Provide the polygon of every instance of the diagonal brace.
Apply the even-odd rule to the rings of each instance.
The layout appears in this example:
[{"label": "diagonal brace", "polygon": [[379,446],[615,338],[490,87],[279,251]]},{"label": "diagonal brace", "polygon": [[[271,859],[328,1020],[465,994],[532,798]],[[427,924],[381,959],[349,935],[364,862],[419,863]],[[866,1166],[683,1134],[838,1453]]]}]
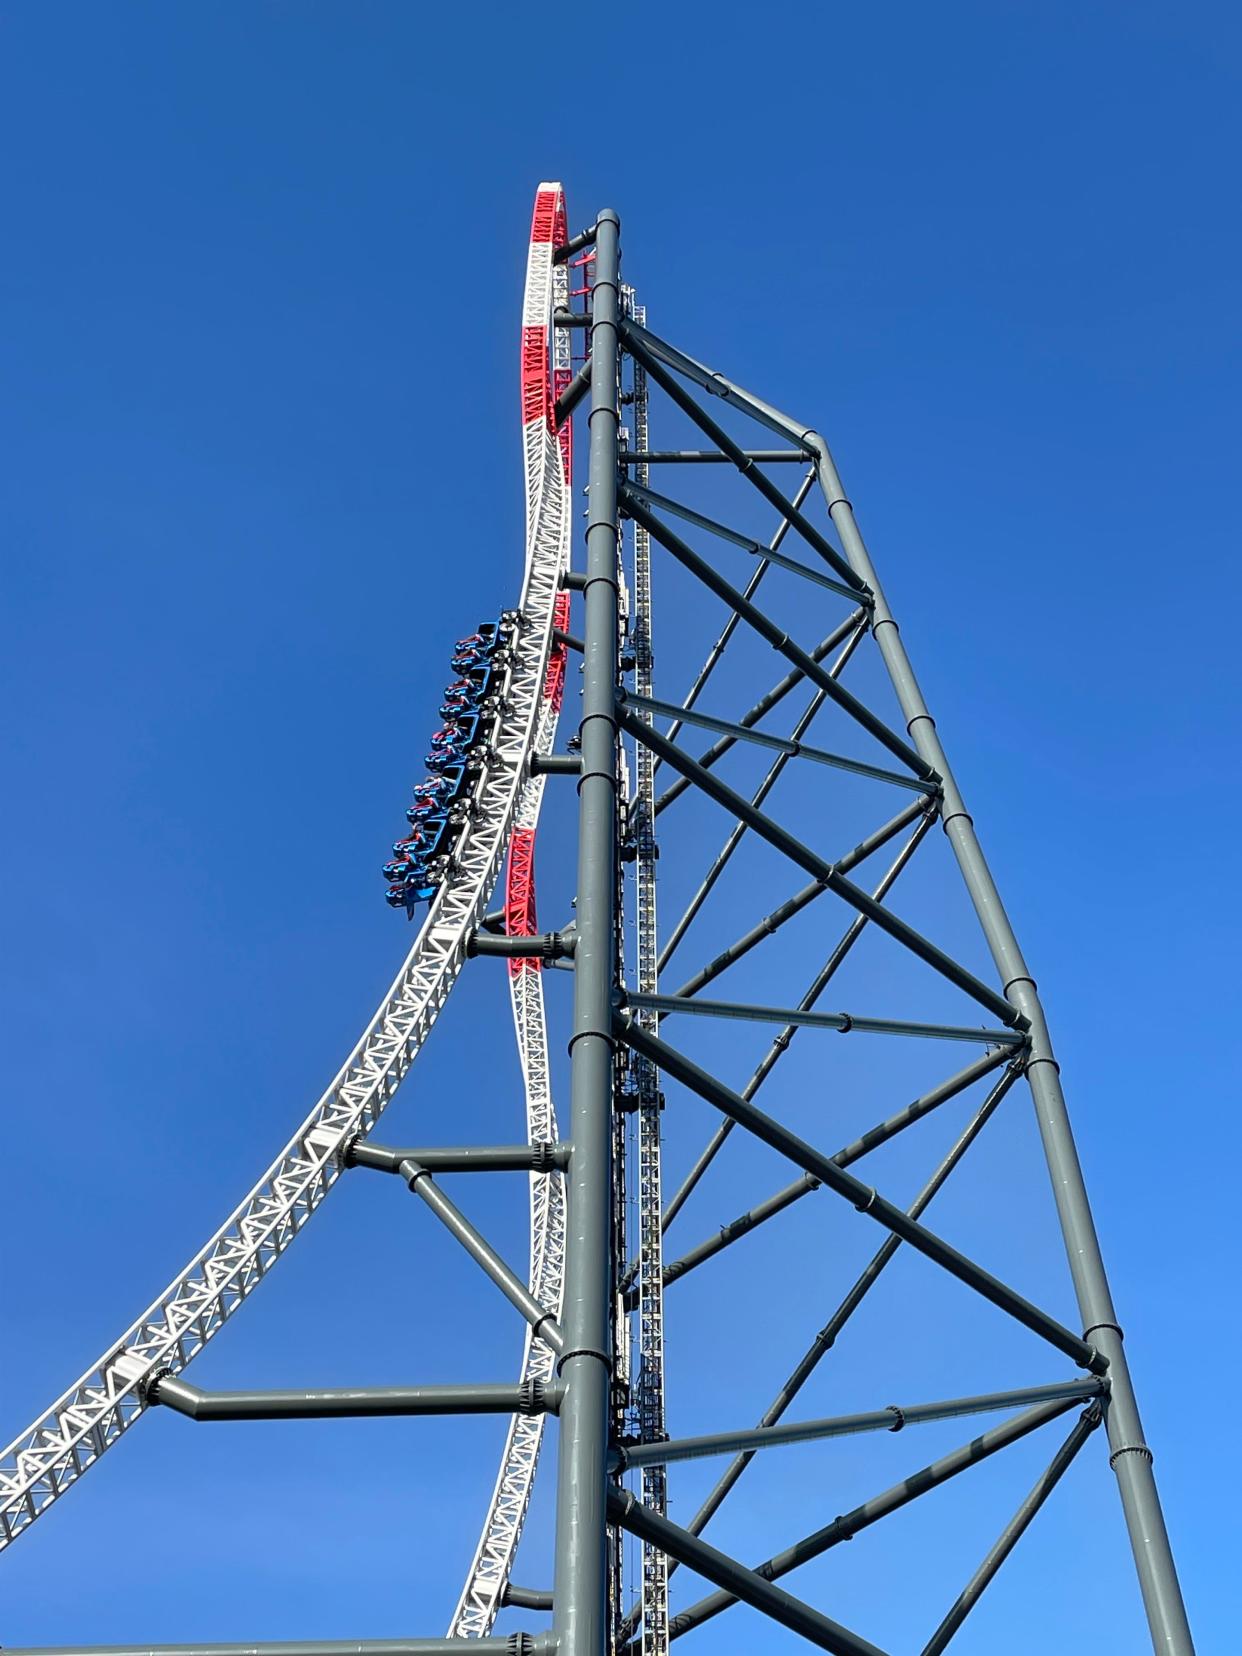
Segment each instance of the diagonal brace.
[{"label": "diagonal brace", "polygon": [[[847,1167],[891,1139],[1006,1061],[1007,1053],[997,1048],[873,1127],[836,1153],[833,1159],[839,1167]],[[800,1178],[783,1187],[664,1267],[665,1286],[678,1280],[809,1193],[822,1188],[818,1178],[804,1173]],[[628,1289],[636,1267],[632,1267],[621,1286]]]},{"label": "diagonal brace", "polygon": [[701,790],[810,874],[824,881],[836,894],[960,988],[990,1010],[1007,1025],[1025,1028],[1025,1021],[1009,1002],[845,877],[840,872],[734,790],[697,763],[624,706],[618,706],[618,720],[622,727],[698,785]]},{"label": "diagonal brace", "polygon": [[1099,1406],[1085,1409],[1051,1462],[1016,1511],[923,1650],[920,1656],[940,1656],[984,1591],[1070,1465],[1087,1439],[1101,1422],[1102,1414]]},{"label": "diagonal brace", "polygon": [[873,780],[881,781],[922,793],[927,786],[924,781],[811,746],[793,738],[788,738],[655,699],[627,692],[625,698],[627,705],[641,712],[680,719],[683,724],[690,724],[792,757],[803,758],[815,763],[848,771]]},{"label": "diagonal brace", "polygon": [[[810,652],[812,659],[818,663],[838,645],[848,640],[847,648],[829,670],[831,677],[837,678],[863,635],[867,622],[866,610],[856,609]],[[803,681],[805,676],[800,668],[793,668],[738,719],[737,723],[749,729]],[[716,646],[679,709],[679,717],[665,733],[668,740],[675,740],[681,728],[681,712],[694,706],[712,668],[720,656]],[[656,800],[654,813],[658,816],[691,785],[684,777],[678,777]],[[734,738],[725,736],[699,756],[699,762],[709,769],[734,745]],[[796,739],[807,729],[813,713],[803,713],[793,733]],[[825,696],[821,690],[810,705],[816,713]],[[727,622],[720,636],[723,640],[732,630]],[[735,612],[730,615],[730,622],[735,626],[739,618]],[[755,583],[751,582],[744,596],[749,597]]]},{"label": "diagonal brace", "polygon": [[[755,1572],[771,1581],[808,1562],[924,1494],[1045,1425],[1073,1407],[1074,1398],[1046,1402],[1014,1416],[930,1464],[760,1564]],[[701,1600],[670,1620],[670,1635],[674,1638],[704,1623],[740,1600],[741,1595],[724,1589]]]},{"label": "diagonal brace", "polygon": [[643,1505],[629,1492],[612,1488],[608,1496],[608,1514],[611,1521],[639,1539],[683,1563],[722,1588],[729,1602],[745,1602],[834,1656],[884,1656],[878,1648],[776,1586],[772,1582]]},{"label": "diagonal brace", "polygon": [[852,717],[878,741],[925,781],[939,781],[934,768],[869,708],[840,685],[808,653],[790,639],[788,634],[670,529],[623,486],[622,497],[631,517],[648,531],[650,535],[759,634]]},{"label": "diagonal brace", "polygon": [[767,499],[853,591],[870,600],[871,590],[827,539],[746,456],[741,448],[717,422],[712,419],[672,376],[667,373],[652,354],[648,352],[631,331],[626,330],[625,345],[646,370],[649,376],[712,442],[733,461],[738,470]]},{"label": "diagonal brace", "polygon": [[1092,1373],[1106,1373],[1107,1361],[1094,1347],[930,1231],[836,1163],[694,1064],[684,1055],[619,1013],[614,1024],[618,1035],[626,1044],[779,1152],[821,1180],[823,1184],[977,1292]]},{"label": "diagonal brace", "polygon": [[425,1167],[411,1159],[405,1159],[398,1170],[412,1192],[419,1196],[531,1326],[534,1336],[559,1353],[565,1348],[563,1331],[553,1313],[537,1301],[522,1281],[435,1183]]},{"label": "diagonal brace", "polygon": [[[631,480],[627,485],[627,492],[652,508],[661,510],[706,531],[752,555],[778,566],[840,596],[856,601],[860,596],[856,588],[844,585],[748,536],[744,535],[682,503],[673,500]],[[870,609],[870,599],[864,599],[864,604]]]}]

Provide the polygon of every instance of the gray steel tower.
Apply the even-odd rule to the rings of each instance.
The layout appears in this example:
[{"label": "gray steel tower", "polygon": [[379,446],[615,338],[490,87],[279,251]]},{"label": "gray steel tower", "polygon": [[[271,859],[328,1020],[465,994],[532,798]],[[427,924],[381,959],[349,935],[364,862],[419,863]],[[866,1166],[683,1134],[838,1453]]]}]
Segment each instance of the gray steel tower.
[{"label": "gray steel tower", "polygon": [[[1155,1652],[1190,1656],[1193,1645],[1042,1006],[826,443],[819,434],[657,336],[622,276],[620,222],[610,210],[570,237],[560,186],[542,185],[535,202],[522,329],[522,424],[527,486],[525,578],[496,669],[487,735],[472,750],[448,849],[432,869],[428,914],[392,988],[329,1089],[243,1203],[162,1297],[0,1459],[0,1541],[11,1542],[154,1406],[202,1420],[489,1413],[510,1417],[501,1465],[447,1638],[161,1648],[290,1656],[427,1656],[474,1647],[537,1656],[663,1656],[671,1643],[711,1623],[717,1650],[738,1648],[724,1613],[741,1604],[837,1656],[880,1656],[869,1635],[791,1592],[782,1579],[1060,1419],[1045,1468],[923,1640],[922,1656],[946,1649],[1081,1450],[1109,1464],[1116,1481]],[[519,1378],[365,1390],[207,1393],[180,1377],[350,1168],[399,1175],[526,1322]],[[726,1430],[666,1377],[666,1292],[727,1255],[779,1237],[792,1209],[875,1239],[860,1269],[834,1272],[836,1252],[817,1257],[813,1332],[755,1423],[729,1419],[730,1387],[714,1393]],[[1051,1380],[809,1419],[792,1407],[899,1254],[953,1280],[1058,1367]],[[529,1130],[521,1143],[386,1147],[372,1133],[462,971],[508,969]],[[1011,1111],[1029,1094],[1078,1304],[1071,1327],[926,1224],[925,1212],[996,1114]],[[704,1535],[762,1451],[987,1413],[1003,1418],[758,1561],[743,1563]],[[844,1086],[833,1101],[849,1122],[843,1147],[828,1151],[795,1086],[778,1097],[771,1077],[832,1034],[812,1073],[831,1075],[837,1053],[868,1053],[849,1074],[859,1097],[887,1086],[891,1050],[932,1066],[946,1043],[973,1054],[946,1076],[936,1067],[910,1103],[870,1116]],[[669,1232],[731,1137],[734,1164],[788,1167],[778,1188],[672,1259]],[[504,1259],[441,1184],[441,1175],[527,1174],[532,1258],[524,1273]],[[577,821],[572,921],[536,929],[534,851],[547,786]],[[892,1201],[852,1169],[886,1147],[918,1143],[917,1124],[958,1108],[960,1125],[912,1200]],[[520,1588],[511,1576],[549,1415],[557,1425],[552,1582]],[[557,1133],[546,991],[570,981],[567,1136]],[[724,1459],[692,1518],[673,1522],[667,1498],[684,1461]],[[669,1196],[663,1161],[691,1104],[715,1123]],[[587,447],[585,537],[575,547],[574,426]],[[577,731],[557,749],[561,705],[578,667],[582,694]],[[889,898],[907,868],[929,922],[915,926]],[[669,970],[696,933],[708,939],[709,961],[687,976]],[[754,1330],[777,1319],[761,1305],[748,1318],[754,1367],[777,1360]],[[682,1569],[710,1588],[670,1609],[670,1580]],[[751,1038],[761,1043],[742,1084],[728,1078]],[[752,989],[727,1000],[707,991],[725,974]],[[527,1631],[496,1632],[503,1611],[522,1611]],[[949,921],[952,884],[970,929]],[[784,989],[811,948],[816,970]],[[488,907],[507,856],[503,906]],[[945,854],[917,885],[937,837]],[[831,984],[849,1010],[822,1005]]]}]

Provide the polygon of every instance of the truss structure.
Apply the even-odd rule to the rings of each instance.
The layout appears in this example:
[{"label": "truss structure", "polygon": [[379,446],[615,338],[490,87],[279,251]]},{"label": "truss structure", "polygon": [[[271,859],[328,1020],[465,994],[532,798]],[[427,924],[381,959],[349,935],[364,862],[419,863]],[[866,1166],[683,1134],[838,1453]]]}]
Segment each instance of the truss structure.
[{"label": "truss structure", "polygon": [[[621,277],[619,219],[610,211],[570,237],[561,187],[545,183],[536,195],[520,343],[527,546],[515,653],[492,754],[456,859],[394,984],[331,1086],[242,1203],[172,1285],[0,1459],[0,1547],[12,1542],[153,1406],[201,1420],[491,1413],[509,1418],[499,1471],[447,1636],[267,1647],[272,1656],[446,1656],[462,1646],[532,1656],[655,1656],[740,1605],[836,1656],[884,1656],[874,1637],[781,1585],[782,1579],[1060,1419],[1064,1433],[1032,1487],[924,1638],[922,1656],[947,1649],[1074,1461],[1102,1426],[1155,1652],[1191,1656],[1193,1645],[1043,1009],[828,448],[819,434],[654,334]],[[527,1327],[517,1380],[345,1391],[204,1393],[182,1371],[263,1278],[347,1168],[398,1174],[519,1312]],[[775,1236],[792,1208],[820,1220],[850,1209],[877,1242],[752,1425],[704,1420],[701,1396],[680,1397],[665,1352],[667,1293],[759,1233]],[[900,1252],[977,1297],[1058,1365],[1056,1374],[987,1392],[801,1419],[790,1411]],[[463,969],[488,971],[487,956],[506,959],[528,1130],[525,1143],[391,1149],[371,1136]],[[749,1564],[704,1536],[761,1451],[992,1413],[1001,1421]],[[1025,1092],[1033,1107],[1077,1309],[1054,1315],[925,1222],[926,1212],[993,1119]],[[852,1116],[844,1146],[831,1152],[773,1077],[828,1032],[921,1056],[964,1045],[972,1056],[878,1119]],[[440,1174],[527,1174],[532,1255],[525,1273],[511,1268],[440,1186]],[[562,808],[571,794],[557,776],[575,778],[578,845],[573,925],[537,932],[535,851],[548,779]],[[669,1259],[668,1235],[712,1170],[752,1159],[782,1160],[791,1176],[729,1223]],[[520,1588],[511,1580],[549,1414],[558,1422],[553,1575],[548,1587]],[[895,1201],[851,1169],[957,1109],[966,1112],[913,1198]],[[566,1138],[558,1132],[544,967],[555,964],[572,987]],[[666,1121],[704,1105],[716,1124],[665,1197]],[[688,1522],[672,1521],[667,1492],[684,1462],[726,1460]],[[656,672],[654,597],[666,575],[676,596],[659,635],[690,649],[698,613],[718,616],[689,669],[671,646]],[[588,458],[585,546],[575,558],[571,532],[573,427],[584,412]],[[577,735],[555,752],[569,659],[582,657]],[[709,960],[670,990],[670,966],[696,934],[711,936]],[[755,1029],[763,1041],[742,1085],[726,1077]],[[917,881],[936,829],[947,850],[935,876]],[[710,1589],[669,1608],[681,1569]],[[928,925],[905,918],[912,891],[932,892]],[[756,987],[731,999],[705,992],[726,974]],[[793,980],[798,941],[817,949],[815,970]],[[263,1646],[162,1647],[240,1656]],[[961,896],[964,927],[947,922],[949,885]],[[757,648],[783,675],[754,682]],[[503,910],[487,910],[507,852]],[[697,446],[653,448],[653,427]],[[830,1011],[823,999],[839,982],[850,1008]],[[546,1618],[499,1634],[498,1617]]]}]

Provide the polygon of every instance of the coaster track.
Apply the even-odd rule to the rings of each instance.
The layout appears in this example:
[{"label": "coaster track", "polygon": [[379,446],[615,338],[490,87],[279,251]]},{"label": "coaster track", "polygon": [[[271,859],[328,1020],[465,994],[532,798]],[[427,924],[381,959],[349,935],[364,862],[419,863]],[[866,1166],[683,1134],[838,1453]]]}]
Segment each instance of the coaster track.
[{"label": "coaster track", "polygon": [[[483,1637],[490,1633],[501,1606],[527,1510],[544,1434],[546,1415],[512,1415],[497,1476],[474,1557],[447,1632],[450,1637]],[[524,1083],[528,1139],[549,1142],[558,1137],[551,1085],[542,973],[537,958],[512,959],[509,977],[516,1040]],[[536,1300],[559,1314],[562,1300],[565,1232],[565,1192],[562,1174],[530,1175],[530,1289]],[[534,876],[536,840],[546,776],[529,775],[520,793],[510,844],[506,886],[506,932],[530,937],[537,931]],[[567,651],[563,641],[552,644],[533,750],[541,754],[552,752],[564,691]],[[532,414],[527,430],[551,424],[554,403],[571,381],[568,330],[553,330],[551,392],[539,414]],[[526,1383],[552,1380],[556,1354],[527,1328],[520,1378]],[[528,404],[524,385],[524,408],[534,408],[541,383],[547,385],[547,345],[531,354]],[[565,421],[558,436],[566,490],[565,524],[569,522],[568,492],[572,473],[572,425]],[[556,309],[569,308],[568,266],[553,265],[553,302]],[[553,212],[552,244],[561,245],[568,239],[563,196],[557,190]],[[539,330],[543,287],[533,294],[528,282],[526,326]],[[532,248],[543,245],[541,214],[547,211],[543,185],[536,201]],[[555,625],[564,631],[569,618],[569,593],[561,592],[554,603]]]},{"label": "coaster track", "polygon": [[[83,1475],[147,1410],[145,1386],[158,1373],[180,1373],[249,1296],[331,1190],[344,1167],[343,1152],[354,1138],[369,1131],[392,1099],[448,998],[496,882],[529,773],[529,756],[549,728],[549,675],[561,572],[567,565],[570,527],[567,447],[552,430],[552,309],[559,276],[552,249],[564,234],[564,198],[558,185],[543,184],[537,194],[528,260],[522,331],[522,392],[526,503],[526,554],[513,666],[475,816],[462,832],[453,875],[441,887],[393,984],[329,1087],[246,1197],[171,1284],[80,1378],[0,1454],[0,1548],[6,1547]],[[528,1072],[528,1107],[542,1134],[552,1126],[541,1009],[519,1022],[519,1043]],[[549,1222],[560,1205],[553,1199],[532,1236],[532,1262],[544,1289],[559,1301],[559,1246]],[[543,1040],[543,1089],[531,1087],[529,1066]],[[526,1504],[522,1495],[511,1528],[513,1545]],[[503,1466],[492,1513],[498,1510],[501,1486],[511,1483]]]}]

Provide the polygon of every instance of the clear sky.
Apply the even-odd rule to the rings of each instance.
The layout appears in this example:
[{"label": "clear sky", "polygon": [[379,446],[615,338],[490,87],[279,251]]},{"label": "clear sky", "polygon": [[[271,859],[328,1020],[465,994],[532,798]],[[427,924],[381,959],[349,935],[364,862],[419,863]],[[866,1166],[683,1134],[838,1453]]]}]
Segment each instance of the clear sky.
[{"label": "clear sky", "polygon": [[[828,433],[1048,1005],[1200,1650],[1226,1650],[1239,1454],[1230,1414],[1237,1341],[1236,843],[1239,31],[1231,6],[991,4],[529,6],[16,4],[0,3],[0,118],[5,150],[0,505],[6,571],[3,1017],[8,1065],[0,1440],[13,1436],[105,1348],[211,1233],[320,1093],[388,983],[410,936],[377,875],[419,767],[452,639],[517,592],[522,516],[515,340],[531,195],[540,178],[563,178],[575,227],[609,204],[623,215],[627,270],[661,331]],[[1,1561],[4,1644],[398,1636],[443,1630],[492,1480],[493,1423],[205,1428],[160,1415],[142,1425]],[[355,1384],[506,1378],[520,1334],[396,1185],[354,1176],[192,1372],[201,1385]],[[674,1430],[748,1424],[851,1277],[856,1215],[816,1232],[807,1202],[777,1234],[739,1246],[726,1293],[683,1290],[687,1333],[670,1324],[672,1381]],[[1146,1648],[1117,1502],[1097,1438],[954,1649]],[[916,1651],[1050,1451],[1042,1439],[1006,1473],[946,1492],[789,1583],[894,1652]],[[1060,1376],[1055,1360],[939,1290],[913,1263],[805,1412],[824,1413]],[[501,974],[473,970],[383,1131],[392,1141],[514,1135],[518,1094]],[[940,1226],[1069,1321],[1074,1318],[1024,1102]],[[962,1428],[775,1456],[720,1541],[756,1559],[962,1438]],[[769,1155],[733,1157],[687,1219],[687,1244],[781,1182]],[[711,1126],[706,1108],[676,1096],[667,1123],[675,1173]],[[823,1130],[836,1144],[884,1113],[904,1075],[858,1071],[877,1098]],[[712,627],[670,584],[659,625],[693,657]],[[522,1258],[521,1203],[468,1192],[499,1242]],[[886,1164],[884,1188],[909,1197],[950,1123],[914,1157]],[[543,1584],[548,1511],[537,1503],[522,1580]],[[783,1634],[734,1612],[753,1649],[785,1649]],[[899,1327],[919,1349],[921,1383],[885,1344]],[[879,1010],[886,967],[877,953],[861,979]],[[736,1083],[755,1044],[716,1054]],[[683,1522],[707,1472],[673,1488]],[[551,844],[570,843],[563,794]]]}]

